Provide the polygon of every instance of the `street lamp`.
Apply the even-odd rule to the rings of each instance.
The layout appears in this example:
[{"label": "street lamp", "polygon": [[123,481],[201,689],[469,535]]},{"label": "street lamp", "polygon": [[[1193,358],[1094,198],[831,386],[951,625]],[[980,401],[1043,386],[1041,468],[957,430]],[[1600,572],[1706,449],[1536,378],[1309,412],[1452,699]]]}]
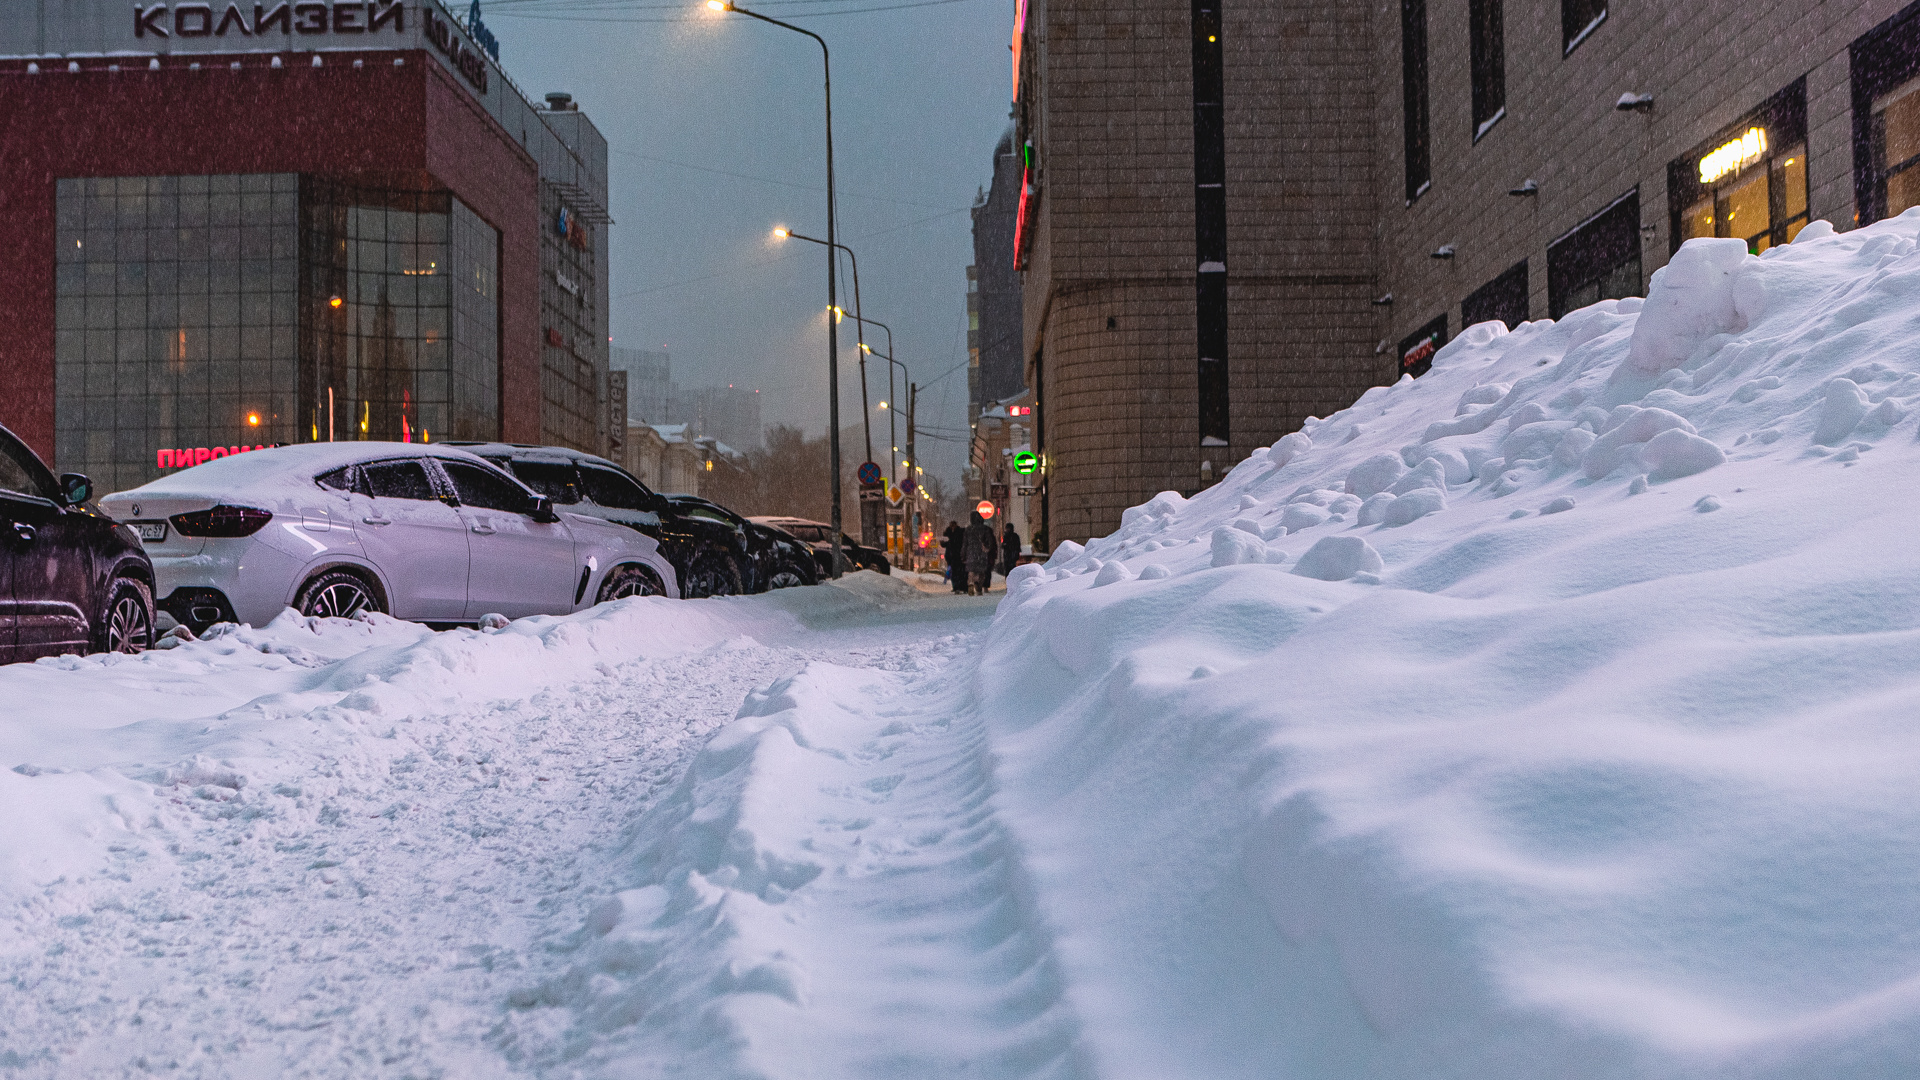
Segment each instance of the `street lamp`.
[{"label": "street lamp", "polygon": [[[857,258],[851,248],[843,244],[833,243],[797,233],[784,227],[776,227],[772,232],[777,240],[797,239],[825,246],[846,253],[852,265],[856,304],[855,318],[859,332],[860,366],[860,380],[862,384],[863,428],[867,461],[872,461],[872,442],[868,403],[868,384],[864,354],[868,351],[864,341],[864,320],[861,316],[860,288],[857,267]],[[834,306],[832,313],[836,322],[846,314],[843,309]]]},{"label": "street lamp", "polygon": [[[887,332],[888,350],[885,354],[874,353],[870,346],[860,345],[863,352],[881,356],[891,364],[888,370],[889,384],[889,400],[895,399],[895,385],[893,381],[893,366],[899,367],[904,375],[908,374],[904,364],[894,359],[892,355],[893,347],[890,326],[878,320],[861,320],[866,323],[871,323]],[[890,415],[889,428],[889,439],[890,445],[895,439],[895,432]]]},{"label": "street lamp", "polygon": [[[827,201],[828,287],[830,308],[837,306],[837,260],[832,249],[836,244],[836,198],[832,133],[830,53],[826,42],[818,34],[738,6],[729,0],[707,0],[707,6],[714,11],[736,13],[810,37],[820,46],[823,56]],[[842,575],[845,559],[842,544],[841,456],[839,421],[837,321],[831,317],[827,320],[829,341],[829,421],[832,543],[832,576],[837,578]]]}]

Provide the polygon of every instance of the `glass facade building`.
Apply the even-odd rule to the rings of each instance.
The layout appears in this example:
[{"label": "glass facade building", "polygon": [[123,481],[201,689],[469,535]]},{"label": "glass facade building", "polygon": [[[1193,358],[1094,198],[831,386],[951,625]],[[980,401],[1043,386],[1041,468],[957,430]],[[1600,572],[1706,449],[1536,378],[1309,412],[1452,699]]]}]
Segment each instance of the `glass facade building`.
[{"label": "glass facade building", "polygon": [[447,192],[369,192],[284,173],[63,179],[56,183],[55,442],[62,468],[90,474],[101,491],[134,487],[161,474],[159,451],[341,439],[497,438],[499,431],[499,235]]},{"label": "glass facade building", "polygon": [[162,448],[269,444],[295,441],[299,276],[298,177],[279,175],[63,179],[56,182],[55,451],[63,469],[88,473],[102,492],[130,487],[158,476],[156,451]]}]

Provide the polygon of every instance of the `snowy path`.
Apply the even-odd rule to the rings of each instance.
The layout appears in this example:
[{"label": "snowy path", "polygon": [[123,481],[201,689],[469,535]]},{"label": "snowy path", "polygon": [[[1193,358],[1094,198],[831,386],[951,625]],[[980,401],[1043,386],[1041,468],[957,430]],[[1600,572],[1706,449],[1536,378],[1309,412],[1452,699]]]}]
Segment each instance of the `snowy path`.
[{"label": "snowy path", "polygon": [[9,1076],[140,1075],[496,1076],[570,1073],[583,1048],[558,1013],[512,1006],[568,967],[587,917],[621,879],[617,856],[637,818],[672,787],[710,734],[730,721],[748,693],[823,658],[863,673],[936,666],[991,613],[988,603],[943,600],[910,612],[863,612],[801,628],[771,619],[756,637],[735,636],[684,654],[601,665],[584,679],[572,672],[528,697],[494,701],[453,723],[374,722],[372,736],[405,744],[370,768],[362,738],[340,739],[337,759],[313,745],[265,791],[212,770],[154,790],[167,796],[152,826],[107,845],[105,871],[63,878],[26,900],[0,936],[0,1066]]}]

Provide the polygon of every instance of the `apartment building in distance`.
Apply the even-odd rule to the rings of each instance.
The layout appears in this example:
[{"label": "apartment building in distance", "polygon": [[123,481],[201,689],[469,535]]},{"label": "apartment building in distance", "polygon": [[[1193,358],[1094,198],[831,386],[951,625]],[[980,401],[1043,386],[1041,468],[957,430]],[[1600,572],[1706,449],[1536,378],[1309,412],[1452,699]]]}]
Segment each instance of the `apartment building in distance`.
[{"label": "apartment building in distance", "polygon": [[1920,203],[1920,5],[1891,0],[1663,3],[1631,0],[1399,0],[1374,6],[1290,0],[1026,0],[1014,32],[1016,142],[1024,158],[1016,257],[1024,282],[1023,360],[1036,403],[1034,442],[1046,465],[1035,514],[1054,542],[1110,532],[1124,509],[1162,490],[1199,491],[1256,448],[1348,404],[1370,386],[1424,373],[1437,349],[1471,323],[1551,318],[1598,299],[1644,294],[1648,279],[1688,237],[1737,236],[1760,252],[1820,218],[1845,231]]}]

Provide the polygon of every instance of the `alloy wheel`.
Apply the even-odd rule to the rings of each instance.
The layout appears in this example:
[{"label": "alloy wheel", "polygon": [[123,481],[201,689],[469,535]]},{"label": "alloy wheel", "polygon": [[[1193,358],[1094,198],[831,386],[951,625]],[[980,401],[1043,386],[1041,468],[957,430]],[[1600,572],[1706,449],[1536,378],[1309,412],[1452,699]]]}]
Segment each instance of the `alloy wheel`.
[{"label": "alloy wheel", "polygon": [[107,651],[114,653],[137,653],[150,648],[153,642],[153,619],[139,595],[129,592],[117,597],[109,613],[107,633]]},{"label": "alloy wheel", "polygon": [[312,595],[303,614],[312,616],[350,618],[362,612],[374,609],[373,600],[364,587],[349,581],[339,581],[327,585]]}]

